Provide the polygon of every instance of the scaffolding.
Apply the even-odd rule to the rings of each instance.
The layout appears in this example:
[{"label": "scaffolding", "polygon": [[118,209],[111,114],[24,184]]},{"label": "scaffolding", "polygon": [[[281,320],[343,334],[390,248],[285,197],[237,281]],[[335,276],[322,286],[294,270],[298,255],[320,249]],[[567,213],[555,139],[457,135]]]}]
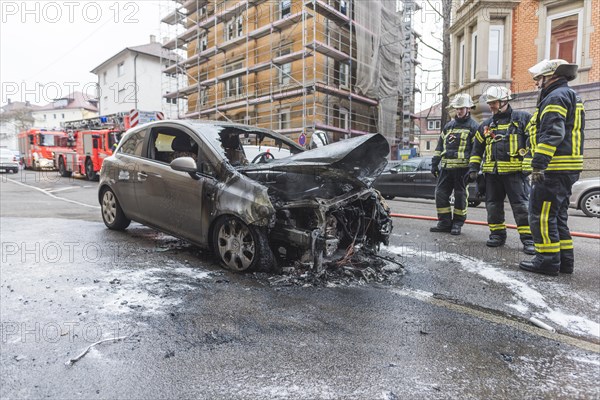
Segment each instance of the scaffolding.
[{"label": "scaffolding", "polygon": [[[349,0],[180,0],[170,2],[175,6],[161,21],[175,28],[176,34],[162,44],[168,50],[185,52],[185,58],[170,65],[163,71],[167,74],[183,76],[181,87],[164,89],[165,99],[187,99],[187,109],[179,117],[194,119],[214,119],[245,123],[271,129],[296,139],[302,134],[309,135],[316,130],[323,130],[329,133],[334,141],[360,134],[380,132],[395,144],[398,94],[399,60],[386,61],[385,68],[390,69],[393,77],[382,84],[381,67],[368,52],[381,53],[378,44],[384,27],[359,23],[356,13],[365,14],[372,8]],[[392,26],[385,27],[389,42],[399,44],[399,21],[394,0],[379,0],[366,3],[378,3]],[[392,113],[381,113],[382,96],[395,102]],[[362,75],[372,72],[375,82],[365,86]],[[395,56],[393,52],[386,56],[392,60]],[[375,15],[374,22],[380,24]]]}]

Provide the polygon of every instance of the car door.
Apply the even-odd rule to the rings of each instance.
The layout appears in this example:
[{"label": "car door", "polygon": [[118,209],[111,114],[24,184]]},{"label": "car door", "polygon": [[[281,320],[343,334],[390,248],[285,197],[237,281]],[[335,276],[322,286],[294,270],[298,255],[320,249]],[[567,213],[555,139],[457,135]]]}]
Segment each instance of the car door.
[{"label": "car door", "polygon": [[113,181],[112,187],[123,211],[129,218],[137,220],[141,217],[140,210],[138,205],[135,191],[135,187],[137,182],[137,172],[139,167],[139,163],[143,160],[142,155],[145,142],[147,135],[147,130],[141,129],[127,135],[114,157],[115,161],[106,164]]},{"label": "car door", "polygon": [[401,177],[403,197],[417,197],[418,166],[420,165],[421,159],[414,158],[406,160],[399,166],[401,170],[399,173]]},{"label": "car door", "polygon": [[431,173],[431,169],[432,165],[431,158],[423,158],[417,169],[416,175],[415,196],[421,198],[426,198],[431,199],[435,198],[435,190],[437,183],[437,178]]},{"label": "car door", "polygon": [[140,212],[143,216],[143,222],[178,236],[197,243],[203,243],[205,239],[205,223],[202,216],[206,180],[211,178],[197,176],[195,180],[188,173],[175,170],[171,168],[169,163],[156,159],[155,145],[158,135],[162,137],[175,137],[175,135],[188,135],[192,139],[188,132],[167,127],[158,126],[151,130],[147,156],[139,164],[139,169],[137,173],[136,196]]}]

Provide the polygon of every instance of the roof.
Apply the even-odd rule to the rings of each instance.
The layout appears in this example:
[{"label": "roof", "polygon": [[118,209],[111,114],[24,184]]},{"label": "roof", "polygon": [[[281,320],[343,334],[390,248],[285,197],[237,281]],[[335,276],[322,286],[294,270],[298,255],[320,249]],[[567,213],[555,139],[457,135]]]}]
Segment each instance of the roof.
[{"label": "roof", "polygon": [[161,59],[159,58],[167,59],[173,61],[178,61],[178,56],[174,53],[163,48],[161,43],[155,42],[137,46],[127,47],[108,59],[103,62],[95,68],[90,71],[96,75],[101,68],[115,59],[120,57],[124,54],[129,51],[130,52],[152,56]]},{"label": "roof", "polygon": [[[76,91],[63,98],[54,99],[54,101],[36,109],[32,111],[54,110],[61,109],[84,109],[96,112],[98,111],[97,105],[97,99],[93,99],[88,96]],[[56,104],[61,100],[66,100],[64,99],[68,100],[66,106],[61,106]]]},{"label": "roof", "polygon": [[35,110],[40,108],[40,106],[30,104],[29,102],[10,102],[5,105],[1,107],[0,107],[3,112],[12,112],[22,110],[26,110],[35,111]]},{"label": "roof", "polygon": [[430,107],[416,113],[416,118],[441,118],[442,113],[441,112],[441,103],[436,103]]}]

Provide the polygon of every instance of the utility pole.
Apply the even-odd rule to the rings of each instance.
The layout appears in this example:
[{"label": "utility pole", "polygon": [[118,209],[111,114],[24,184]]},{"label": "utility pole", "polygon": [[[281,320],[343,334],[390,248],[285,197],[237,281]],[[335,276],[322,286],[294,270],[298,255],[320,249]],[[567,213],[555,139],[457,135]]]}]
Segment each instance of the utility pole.
[{"label": "utility pole", "polygon": [[452,0],[442,0],[443,28],[443,44],[442,67],[442,111],[441,126],[443,127],[450,119],[448,111],[449,101],[448,95],[449,91],[450,73],[449,75],[450,67],[450,32],[451,18]]}]

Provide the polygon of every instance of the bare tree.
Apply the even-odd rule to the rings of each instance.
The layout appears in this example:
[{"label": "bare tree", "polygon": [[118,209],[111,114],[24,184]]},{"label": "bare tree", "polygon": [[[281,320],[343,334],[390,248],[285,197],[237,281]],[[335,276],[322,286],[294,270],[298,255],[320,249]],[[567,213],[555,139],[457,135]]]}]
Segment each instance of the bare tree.
[{"label": "bare tree", "polygon": [[14,124],[18,131],[23,131],[33,126],[34,124],[34,119],[29,108],[24,107],[0,113],[0,123],[8,122]]}]

